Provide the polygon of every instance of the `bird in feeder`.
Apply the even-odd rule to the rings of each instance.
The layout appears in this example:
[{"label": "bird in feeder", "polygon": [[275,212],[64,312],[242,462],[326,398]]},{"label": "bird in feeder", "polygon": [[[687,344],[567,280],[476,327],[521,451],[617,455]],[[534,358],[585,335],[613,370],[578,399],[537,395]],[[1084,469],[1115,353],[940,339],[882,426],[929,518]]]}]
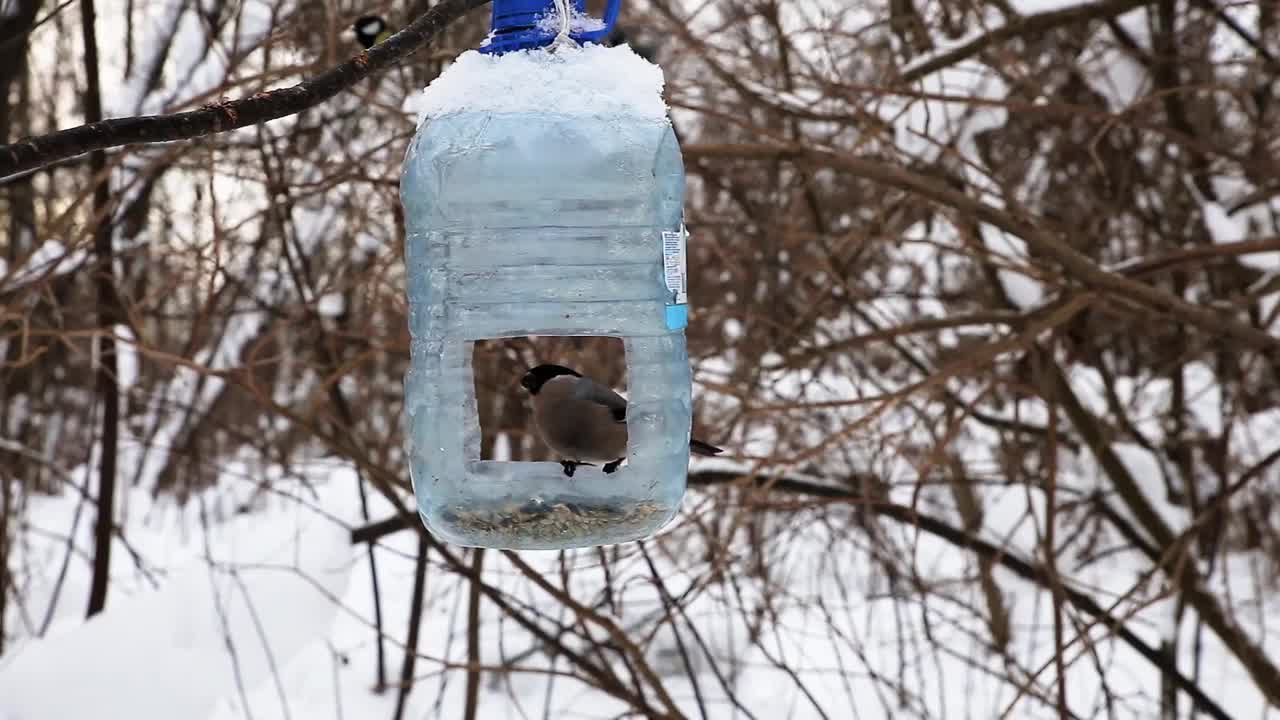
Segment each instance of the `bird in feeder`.
[{"label": "bird in feeder", "polygon": [[[576,466],[603,463],[602,470],[606,475],[616,471],[625,458],[628,439],[626,421],[627,401],[610,388],[565,366],[544,363],[527,371],[520,382],[532,397],[534,423],[539,436],[545,444],[559,455],[566,475],[573,476]],[[697,455],[712,456],[722,453],[722,449],[692,438],[689,443],[690,452]]]}]

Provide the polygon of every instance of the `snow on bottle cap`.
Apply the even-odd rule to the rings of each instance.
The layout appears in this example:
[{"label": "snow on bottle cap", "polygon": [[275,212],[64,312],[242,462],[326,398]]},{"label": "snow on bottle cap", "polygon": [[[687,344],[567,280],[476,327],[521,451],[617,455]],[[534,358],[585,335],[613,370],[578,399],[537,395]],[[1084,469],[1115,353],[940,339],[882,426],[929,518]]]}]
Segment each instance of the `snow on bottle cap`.
[{"label": "snow on bottle cap", "polygon": [[667,122],[667,107],[662,96],[664,81],[662,69],[637,55],[627,46],[606,47],[589,43],[581,48],[562,47],[552,53],[542,48],[489,56],[473,50],[465,52],[425,89],[411,111],[417,110],[419,121],[461,112],[520,113],[537,111],[570,116],[621,116]]}]

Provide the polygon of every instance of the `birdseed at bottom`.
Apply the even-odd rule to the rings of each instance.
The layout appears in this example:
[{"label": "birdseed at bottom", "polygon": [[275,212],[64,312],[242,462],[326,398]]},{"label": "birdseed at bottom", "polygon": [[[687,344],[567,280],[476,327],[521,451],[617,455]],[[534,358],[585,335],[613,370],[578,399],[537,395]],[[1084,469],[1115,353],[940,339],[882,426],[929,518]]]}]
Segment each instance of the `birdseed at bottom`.
[{"label": "birdseed at bottom", "polygon": [[552,541],[560,539],[593,535],[606,531],[611,535],[630,532],[641,533],[650,529],[655,517],[666,512],[664,506],[652,501],[637,502],[624,499],[614,502],[599,498],[587,499],[566,497],[547,500],[537,498],[519,503],[482,507],[455,505],[448,507],[442,514],[442,518],[457,530],[477,536],[489,536],[497,539],[514,536],[526,539]]}]

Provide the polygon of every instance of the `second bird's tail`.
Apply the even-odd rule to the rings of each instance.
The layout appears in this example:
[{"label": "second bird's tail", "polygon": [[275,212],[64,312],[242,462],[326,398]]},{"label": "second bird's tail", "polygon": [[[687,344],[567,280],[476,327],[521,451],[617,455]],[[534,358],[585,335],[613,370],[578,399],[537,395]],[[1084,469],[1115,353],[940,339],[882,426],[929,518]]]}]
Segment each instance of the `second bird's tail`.
[{"label": "second bird's tail", "polygon": [[691,439],[689,444],[690,450],[694,454],[708,456],[712,456],[720,454],[724,450],[696,439]]}]

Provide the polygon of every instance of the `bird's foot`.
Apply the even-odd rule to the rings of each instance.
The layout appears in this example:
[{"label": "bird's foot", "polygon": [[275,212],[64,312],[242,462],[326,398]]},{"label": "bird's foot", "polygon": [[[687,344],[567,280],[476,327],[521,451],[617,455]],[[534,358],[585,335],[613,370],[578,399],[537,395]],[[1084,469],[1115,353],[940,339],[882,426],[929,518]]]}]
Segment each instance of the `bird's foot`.
[{"label": "bird's foot", "polygon": [[620,458],[616,460],[603,465],[602,470],[605,474],[610,474],[616,471],[623,462],[624,458]]},{"label": "bird's foot", "polygon": [[577,467],[580,466],[594,466],[593,463],[566,460],[559,461],[563,468],[565,476],[573,477]]}]

